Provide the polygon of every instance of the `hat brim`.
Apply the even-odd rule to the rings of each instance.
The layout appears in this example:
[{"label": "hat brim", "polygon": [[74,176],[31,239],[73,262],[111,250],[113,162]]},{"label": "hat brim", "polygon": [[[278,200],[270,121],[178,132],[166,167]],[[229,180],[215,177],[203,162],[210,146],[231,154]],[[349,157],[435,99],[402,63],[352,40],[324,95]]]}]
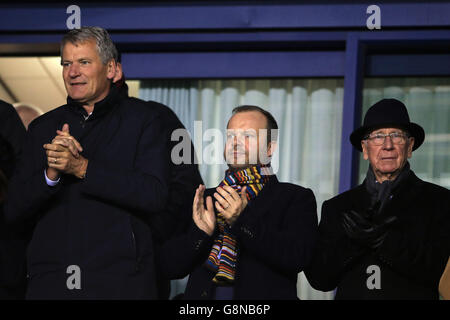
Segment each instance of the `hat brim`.
[{"label": "hat brim", "polygon": [[411,136],[414,137],[414,142],[413,151],[420,147],[424,141],[425,137],[425,133],[423,129],[420,125],[411,122],[411,123],[399,125],[398,123],[387,123],[381,124],[374,126],[363,126],[359,128],[352,132],[350,136],[350,141],[355,148],[361,152],[362,150],[361,142],[364,136],[368,133],[374,130],[381,128],[387,128],[391,127],[398,128],[408,131]]}]

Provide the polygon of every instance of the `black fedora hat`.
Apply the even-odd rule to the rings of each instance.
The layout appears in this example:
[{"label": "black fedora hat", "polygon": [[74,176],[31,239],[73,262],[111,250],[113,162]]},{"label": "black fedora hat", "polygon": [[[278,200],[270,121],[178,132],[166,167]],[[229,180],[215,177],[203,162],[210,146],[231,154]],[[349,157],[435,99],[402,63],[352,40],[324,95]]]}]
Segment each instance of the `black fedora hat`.
[{"label": "black fedora hat", "polygon": [[408,132],[415,140],[413,150],[416,150],[423,142],[425,138],[425,133],[422,127],[415,123],[411,122],[405,105],[401,102],[395,99],[382,99],[369,108],[364,118],[363,126],[353,131],[350,136],[350,140],[353,146],[360,151],[362,151],[361,142],[365,135],[376,129],[389,127],[400,128]]}]

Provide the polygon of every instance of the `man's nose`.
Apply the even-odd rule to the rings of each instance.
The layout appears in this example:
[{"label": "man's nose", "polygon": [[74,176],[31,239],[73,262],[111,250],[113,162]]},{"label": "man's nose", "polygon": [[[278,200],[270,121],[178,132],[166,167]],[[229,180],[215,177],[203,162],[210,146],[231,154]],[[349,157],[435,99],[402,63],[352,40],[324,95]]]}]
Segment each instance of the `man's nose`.
[{"label": "man's nose", "polygon": [[233,144],[234,149],[236,149],[240,143],[239,144],[240,139],[236,136],[234,136],[232,142],[232,146]]},{"label": "man's nose", "polygon": [[71,64],[69,67],[69,76],[73,78],[78,76],[80,75],[80,71],[78,65],[76,64]]},{"label": "man's nose", "polygon": [[389,135],[385,137],[385,142],[384,140],[383,148],[388,149],[392,149],[394,145],[392,141],[391,135],[390,137]]},{"label": "man's nose", "polygon": [[235,139],[235,144],[239,146],[241,146],[245,145],[246,138],[243,136],[242,135],[235,137],[236,141]]}]

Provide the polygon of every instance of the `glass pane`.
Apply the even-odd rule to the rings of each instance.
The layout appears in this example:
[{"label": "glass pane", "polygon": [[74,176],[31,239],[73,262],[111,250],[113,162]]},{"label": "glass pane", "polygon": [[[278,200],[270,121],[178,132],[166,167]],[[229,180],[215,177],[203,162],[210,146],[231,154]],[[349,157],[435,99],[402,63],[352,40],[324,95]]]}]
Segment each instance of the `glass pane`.
[{"label": "glass pane", "polygon": [[[449,159],[450,153],[450,78],[369,78],[365,80],[363,95],[363,105],[362,120],[369,106],[384,98],[395,98],[406,104],[411,121],[421,125],[425,131],[425,140],[421,147],[415,151],[409,160],[412,169],[420,179],[450,188],[450,163]],[[364,160],[361,153],[360,161],[359,178],[360,183],[364,180],[369,162]]]}]

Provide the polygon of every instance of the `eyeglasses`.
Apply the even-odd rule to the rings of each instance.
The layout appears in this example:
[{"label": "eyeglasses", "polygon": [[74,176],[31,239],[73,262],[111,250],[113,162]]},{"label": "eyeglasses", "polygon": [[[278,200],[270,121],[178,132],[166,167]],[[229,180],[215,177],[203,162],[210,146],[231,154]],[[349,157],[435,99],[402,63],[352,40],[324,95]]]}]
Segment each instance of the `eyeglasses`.
[{"label": "eyeglasses", "polygon": [[364,138],[364,140],[369,140],[372,144],[377,146],[382,145],[384,144],[387,136],[390,136],[391,140],[393,144],[400,144],[398,145],[404,144],[409,136],[403,133],[397,132],[391,132],[393,133],[386,134],[378,133],[373,135],[369,135]]}]

